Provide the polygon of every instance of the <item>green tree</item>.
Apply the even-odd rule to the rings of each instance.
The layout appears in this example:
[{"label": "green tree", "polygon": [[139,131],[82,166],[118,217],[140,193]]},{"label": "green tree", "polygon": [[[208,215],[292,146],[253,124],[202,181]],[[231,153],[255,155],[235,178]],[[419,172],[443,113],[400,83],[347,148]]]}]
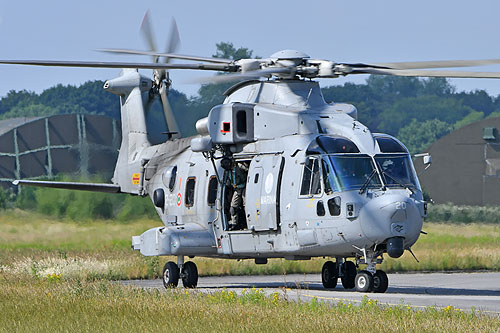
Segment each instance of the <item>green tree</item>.
[{"label": "green tree", "polygon": [[412,121],[406,126],[401,129],[398,134],[398,138],[404,143],[409,150],[411,154],[419,153],[424,151],[434,142],[443,136],[449,133],[453,130],[453,126],[447,123],[437,119],[428,120],[423,122],[420,122],[413,118]]},{"label": "green tree", "polygon": [[397,134],[401,128],[406,126],[411,119],[415,119],[420,122],[435,119],[439,119],[450,124],[453,124],[473,111],[470,107],[463,105],[461,101],[450,97],[428,96],[418,96],[420,97],[403,98],[395,101],[392,106],[380,113],[379,117],[380,121],[378,129],[389,134]]},{"label": "green tree", "polygon": [[233,43],[227,42],[221,42],[216,44],[216,53],[212,56],[216,58],[221,58],[225,59],[238,60],[243,59],[252,58],[253,51],[247,48],[241,47],[237,49],[234,47]]},{"label": "green tree", "polygon": [[[198,96],[191,100],[190,107],[190,112],[194,113],[196,119],[206,117],[211,108],[223,102],[226,97],[222,94],[235,83],[229,82],[225,83],[214,84],[216,83],[203,84],[198,91]],[[253,51],[243,47],[235,48],[233,44],[228,42],[221,42],[216,44],[216,52],[212,57],[236,60],[247,58],[252,58]]]},{"label": "green tree", "polygon": [[455,130],[463,127],[467,125],[478,121],[483,119],[484,117],[484,113],[482,112],[476,111],[472,111],[462,119],[458,121],[454,124],[454,128]]}]

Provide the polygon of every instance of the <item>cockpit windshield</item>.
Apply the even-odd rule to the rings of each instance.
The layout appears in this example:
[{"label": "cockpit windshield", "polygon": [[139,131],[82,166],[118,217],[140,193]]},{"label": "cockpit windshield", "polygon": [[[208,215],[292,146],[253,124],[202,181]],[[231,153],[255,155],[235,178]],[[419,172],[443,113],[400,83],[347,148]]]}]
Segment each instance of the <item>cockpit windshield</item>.
[{"label": "cockpit windshield", "polygon": [[391,188],[398,187],[408,187],[421,190],[416,177],[410,158],[408,154],[379,154],[374,158],[380,171],[381,171],[382,178],[386,186]]},{"label": "cockpit windshield", "polygon": [[323,165],[323,173],[327,175],[328,184],[325,178],[325,188],[330,187],[332,191],[340,191],[360,189],[364,187],[373,188],[380,188],[382,185],[376,171],[375,166],[371,157],[367,155],[349,155],[330,155],[324,156]]}]

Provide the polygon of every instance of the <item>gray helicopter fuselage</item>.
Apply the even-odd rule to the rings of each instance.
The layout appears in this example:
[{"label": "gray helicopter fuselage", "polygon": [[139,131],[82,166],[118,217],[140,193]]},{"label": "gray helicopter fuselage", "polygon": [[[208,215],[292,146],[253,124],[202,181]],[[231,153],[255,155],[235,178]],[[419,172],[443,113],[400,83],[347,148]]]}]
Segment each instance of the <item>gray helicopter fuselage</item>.
[{"label": "gray helicopter fuselage", "polygon": [[[425,201],[408,152],[400,142],[387,135],[373,133],[356,119],[356,110],[351,104],[325,103],[318,84],[312,81],[283,80],[279,81],[255,81],[243,83],[229,91],[223,104],[213,108],[208,117],[197,124],[200,137],[172,140],[160,145],[146,147],[140,151],[141,168],[134,175],[140,176],[140,181],[135,181],[138,193],[150,196],[164,225],[147,231],[140,236],[133,236],[133,248],[148,256],[163,255],[177,255],[231,258],[269,258],[306,259],[319,256],[343,257],[366,256],[368,252],[378,255],[386,250],[389,239],[402,239],[403,249],[409,249],[418,239],[425,214]],[[221,167],[220,158],[211,159],[206,151],[224,148],[234,163],[245,163],[249,166],[244,191],[244,224],[236,230],[230,228],[228,211],[231,187],[229,179],[231,171]],[[382,169],[391,164],[401,169],[391,173]]]}]

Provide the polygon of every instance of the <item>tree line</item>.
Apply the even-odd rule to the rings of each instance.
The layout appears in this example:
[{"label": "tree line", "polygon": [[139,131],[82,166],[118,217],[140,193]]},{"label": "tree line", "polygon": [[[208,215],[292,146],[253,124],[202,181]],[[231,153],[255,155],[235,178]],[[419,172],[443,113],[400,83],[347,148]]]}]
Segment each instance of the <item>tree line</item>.
[{"label": "tree line", "polygon": [[[425,79],[405,77],[377,76],[371,75],[363,84],[346,83],[342,85],[334,85],[322,88],[326,102],[342,102],[354,104],[358,110],[358,119],[373,131],[387,133],[398,137],[414,153],[421,152],[436,140],[454,130],[473,122],[489,117],[500,116],[500,96],[490,96],[485,90],[477,90],[470,92],[459,92],[446,79],[440,78]],[[48,89],[39,94],[26,91],[11,91],[4,97],[0,99],[0,119],[19,117],[44,116],[71,113],[83,113],[105,115],[116,119],[120,118],[119,97],[104,91],[102,81],[89,81],[77,87],[58,85]],[[223,92],[232,85],[228,84],[205,84],[201,86],[196,96],[188,96],[174,88],[169,90],[169,100],[174,113],[177,117],[181,133],[185,136],[195,135],[195,121],[206,116],[212,107],[223,102]],[[150,140],[155,143],[163,142],[165,138],[161,133],[166,131],[161,105],[157,100],[147,113],[147,123],[150,134]],[[247,48],[236,48],[232,43],[222,42],[216,45],[215,57],[232,59],[251,58],[253,52]]]}]

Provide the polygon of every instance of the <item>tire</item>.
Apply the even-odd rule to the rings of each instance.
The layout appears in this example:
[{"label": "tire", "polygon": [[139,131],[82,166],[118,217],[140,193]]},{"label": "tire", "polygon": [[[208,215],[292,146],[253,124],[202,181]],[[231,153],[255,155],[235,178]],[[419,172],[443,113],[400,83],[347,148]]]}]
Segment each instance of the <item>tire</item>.
[{"label": "tire", "polygon": [[328,261],[324,263],[322,270],[322,282],[324,287],[327,288],[335,288],[337,284],[338,280],[338,274],[337,265],[331,261]]},{"label": "tire", "polygon": [[377,270],[375,274],[373,276],[373,291],[376,293],[383,293],[387,290],[389,282],[387,275],[384,271],[380,270]]},{"label": "tire", "polygon": [[186,288],[195,288],[197,285],[198,278],[198,274],[197,267],[194,262],[188,261],[183,265],[182,272],[182,278],[183,286]]},{"label": "tire", "polygon": [[171,261],[166,263],[163,269],[163,279],[162,277],[164,287],[168,289],[177,287],[179,279],[179,270],[178,265]]},{"label": "tire", "polygon": [[355,287],[356,267],[354,263],[350,261],[345,261],[342,265],[342,269],[343,277],[341,277],[341,281],[344,288],[347,289],[352,289]]},{"label": "tire", "polygon": [[365,270],[363,270],[358,273],[355,278],[355,283],[356,291],[361,292],[368,292],[372,291],[373,287],[373,277],[371,273]]}]

